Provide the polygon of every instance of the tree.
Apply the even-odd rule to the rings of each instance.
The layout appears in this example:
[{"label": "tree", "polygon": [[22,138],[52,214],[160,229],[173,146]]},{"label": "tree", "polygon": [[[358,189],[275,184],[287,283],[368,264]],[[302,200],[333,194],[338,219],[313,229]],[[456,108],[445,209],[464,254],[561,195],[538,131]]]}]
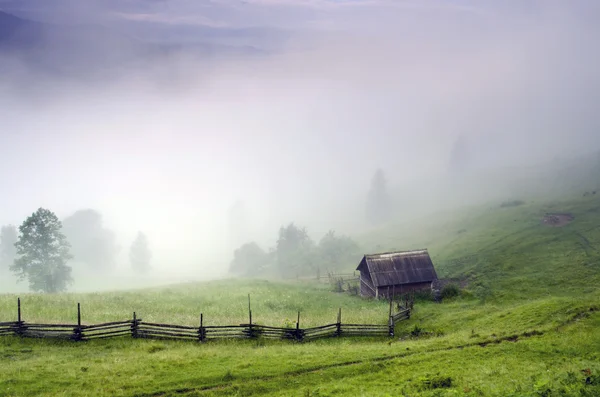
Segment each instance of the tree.
[{"label": "tree", "polygon": [[54,213],[44,208],[40,208],[23,222],[19,228],[20,235],[16,245],[18,257],[10,268],[22,280],[28,278],[31,291],[53,293],[65,291],[72,282],[71,268],[65,264],[72,256],[69,251],[70,246],[65,236],[61,232],[62,224]]},{"label": "tree", "polygon": [[314,243],[308,235],[306,229],[297,227],[294,223],[290,223],[287,227],[280,227],[276,248],[277,264],[282,277],[291,277],[303,274],[313,274],[315,266],[314,249]]},{"label": "tree", "polygon": [[246,276],[259,274],[268,266],[269,262],[268,254],[257,244],[254,241],[243,245],[234,251],[234,258],[230,265],[230,272],[239,275],[246,275]]},{"label": "tree", "polygon": [[319,258],[323,268],[331,270],[342,270],[349,265],[356,265],[359,254],[359,249],[358,244],[349,237],[345,236],[336,236],[335,231],[331,230],[321,239],[318,246]]},{"label": "tree", "polygon": [[130,262],[133,270],[139,273],[147,273],[151,268],[150,263],[152,256],[151,252],[149,248],[148,240],[145,234],[139,231],[138,234],[131,246],[129,255],[130,257]]},{"label": "tree", "polygon": [[18,240],[18,235],[16,227],[13,225],[2,226],[0,233],[0,266],[3,268],[8,269],[12,263],[13,263],[17,253],[17,249],[15,245]]},{"label": "tree", "polygon": [[369,222],[373,224],[380,224],[387,220],[391,213],[391,201],[387,189],[387,182],[384,173],[382,169],[377,169],[371,181],[370,189],[367,196],[366,215]]},{"label": "tree", "polygon": [[102,216],[100,213],[92,209],[87,209],[78,211],[63,220],[63,229],[66,236],[72,247],[71,251],[78,261],[85,263],[95,270],[103,270],[112,269],[115,265],[116,261],[116,257],[120,249],[117,244],[114,232],[103,227]]}]

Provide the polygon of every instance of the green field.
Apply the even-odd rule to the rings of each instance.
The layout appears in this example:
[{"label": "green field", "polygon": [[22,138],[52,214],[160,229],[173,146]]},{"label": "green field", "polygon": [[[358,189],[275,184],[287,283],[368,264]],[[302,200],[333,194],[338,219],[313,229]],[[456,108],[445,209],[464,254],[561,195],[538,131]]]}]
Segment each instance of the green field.
[{"label": "green field", "polygon": [[[600,396],[600,208],[599,197],[575,197],[557,201],[530,201],[521,206],[500,208],[499,203],[431,216],[413,224],[390,224],[385,228],[357,237],[366,251],[396,249],[429,248],[440,277],[460,279],[465,287],[460,296],[438,303],[417,300],[411,320],[398,324],[395,339],[338,338],[300,344],[259,340],[210,342],[205,344],[122,339],[78,343],[0,338],[0,396],[197,396],[249,396],[253,395],[302,396]],[[283,282],[260,280],[227,280],[140,290],[106,293],[44,295],[22,294],[24,321],[75,322],[77,302],[81,302],[84,323],[130,319],[134,310],[145,320],[196,325],[201,311],[207,324],[237,324],[247,321],[247,294],[252,296],[253,321],[276,327],[295,322],[296,312],[300,310],[302,327],[334,322],[339,306],[343,311],[343,321],[386,323],[388,304],[330,292],[327,286],[309,282]],[[575,220],[564,227],[547,227],[540,222],[546,212],[570,212]],[[0,321],[13,321],[16,316],[16,295],[4,295],[0,297]]]}]

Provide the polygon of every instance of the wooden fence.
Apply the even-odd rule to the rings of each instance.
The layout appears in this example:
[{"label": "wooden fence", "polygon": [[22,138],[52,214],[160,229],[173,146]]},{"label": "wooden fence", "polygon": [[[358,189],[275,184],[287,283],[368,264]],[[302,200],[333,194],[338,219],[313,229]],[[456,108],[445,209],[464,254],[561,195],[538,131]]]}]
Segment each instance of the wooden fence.
[{"label": "wooden fence", "polygon": [[371,324],[350,324],[342,323],[342,312],[340,307],[336,323],[310,328],[300,328],[300,311],[295,327],[274,327],[252,323],[252,312],[249,304],[249,320],[248,324],[230,325],[205,325],[203,313],[199,318],[199,326],[190,326],[145,322],[134,313],[132,319],[121,321],[90,325],[81,324],[81,308],[79,302],[77,306],[77,324],[42,324],[28,323],[22,320],[21,311],[21,302],[18,298],[18,319],[14,322],[0,322],[0,336],[9,335],[36,338],[53,338],[76,341],[82,341],[129,336],[135,338],[160,339],[174,339],[204,342],[210,340],[232,338],[246,339],[261,338],[298,341],[309,341],[322,338],[349,336],[393,337],[396,323],[410,317],[410,309],[404,309],[392,315],[392,301],[390,307],[389,321],[387,325]]}]

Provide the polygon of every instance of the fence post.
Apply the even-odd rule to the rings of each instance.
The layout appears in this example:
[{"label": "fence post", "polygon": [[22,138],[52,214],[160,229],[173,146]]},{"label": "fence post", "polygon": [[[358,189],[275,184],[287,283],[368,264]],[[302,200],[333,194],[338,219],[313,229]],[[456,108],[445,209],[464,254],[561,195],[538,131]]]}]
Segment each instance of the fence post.
[{"label": "fence post", "polygon": [[132,338],[137,338],[138,336],[138,322],[136,314],[136,312],[133,312],[133,319],[132,323],[131,332]]},{"label": "fence post", "polygon": [[250,338],[254,338],[255,337],[253,329],[252,320],[252,314],[251,305],[250,294],[248,294],[248,301],[249,319],[249,330],[248,335]]},{"label": "fence post", "polygon": [[301,333],[300,326],[299,328],[300,316],[300,311],[298,311],[298,314],[296,326],[296,334],[295,336],[297,341],[302,341],[303,337],[303,336]]},{"label": "fence post", "polygon": [[339,308],[337,321],[336,328],[336,336],[341,336],[341,308]]},{"label": "fence post", "polygon": [[22,336],[24,333],[24,328],[22,319],[21,308],[21,304],[20,297],[18,297],[18,317],[17,326],[15,330],[15,332],[18,336]]},{"label": "fence post", "polygon": [[203,313],[201,313],[200,316],[200,321],[199,336],[199,340],[200,342],[204,342],[205,338],[205,331],[203,325]]},{"label": "fence post", "polygon": [[392,299],[390,299],[389,314],[389,319],[388,323],[389,331],[389,336],[392,337],[394,336],[394,327],[395,329],[394,323],[394,319],[392,313],[392,303],[393,303]]},{"label": "fence post", "polygon": [[81,323],[81,311],[80,304],[78,301],[77,306],[77,327],[74,331],[73,340],[78,341],[82,340]]}]

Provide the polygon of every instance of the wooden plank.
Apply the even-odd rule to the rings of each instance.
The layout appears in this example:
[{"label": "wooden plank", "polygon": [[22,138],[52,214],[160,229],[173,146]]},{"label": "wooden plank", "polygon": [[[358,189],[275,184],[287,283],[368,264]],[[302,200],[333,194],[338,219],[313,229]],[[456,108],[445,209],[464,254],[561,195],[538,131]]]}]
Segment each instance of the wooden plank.
[{"label": "wooden plank", "polygon": [[197,336],[197,329],[196,332],[177,329],[169,329],[157,327],[149,327],[143,325],[143,324],[137,329],[140,331],[165,332],[169,332],[182,334],[189,335]]},{"label": "wooden plank", "polygon": [[329,324],[322,326],[308,328],[304,329],[305,332],[315,330],[328,328],[333,327],[337,327],[337,323],[332,323],[334,324]]},{"label": "wooden plank", "polygon": [[241,333],[239,334],[221,334],[217,333],[215,334],[211,334],[206,336],[207,339],[214,338],[246,338],[247,340],[247,336]]},{"label": "wooden plank", "polygon": [[111,331],[91,332],[93,333],[85,332],[82,335],[85,337],[90,337],[100,335],[108,335],[112,334],[121,333],[125,332],[129,334],[130,333],[130,329],[118,329]]},{"label": "wooden plank", "polygon": [[81,328],[82,330],[86,329],[99,328],[111,326],[116,325],[130,325],[134,322],[131,320],[124,320],[126,321],[122,321],[103,323],[99,324],[87,325],[82,325]]},{"label": "wooden plank", "polygon": [[153,323],[147,322],[139,322],[139,327],[145,326],[162,327],[167,328],[182,329],[193,330],[197,330],[198,328],[199,327],[189,326],[176,325],[168,324]]},{"label": "wooden plank", "polygon": [[205,331],[207,334],[216,333],[226,333],[237,332],[241,332],[247,328],[238,327],[234,327],[236,328],[227,328],[209,329],[205,329]]},{"label": "wooden plank", "polygon": [[74,329],[78,327],[77,324],[36,324],[24,323],[23,326],[27,328],[67,328]]},{"label": "wooden plank", "polygon": [[166,336],[174,338],[190,338],[195,340],[197,337],[197,335],[183,334],[166,332],[162,331],[148,330],[144,330],[140,329],[139,331],[138,329],[138,335],[139,337],[148,336]]},{"label": "wooden plank", "polygon": [[217,325],[213,326],[205,326],[204,328],[208,330],[209,329],[215,329],[232,328],[245,328],[245,326],[237,325],[228,325],[220,326]]},{"label": "wooden plank", "polygon": [[124,324],[116,324],[107,326],[88,328],[82,328],[82,332],[94,332],[98,331],[109,330],[117,328],[127,328],[129,331],[131,328],[131,324],[126,323]]},{"label": "wooden plank", "polygon": [[[257,329],[261,329],[280,330],[295,330],[295,328],[274,327],[270,326],[260,325],[255,324],[251,324],[252,328]],[[239,327],[243,327],[246,328],[250,326],[250,324],[240,324]]]},{"label": "wooden plank", "polygon": [[329,334],[337,334],[337,330],[326,330],[328,331],[324,331],[307,333],[303,334],[306,336],[322,335]]},{"label": "wooden plank", "polygon": [[313,332],[305,332],[304,335],[315,335],[322,334],[337,333],[337,329],[332,329],[330,330],[325,330]]}]

